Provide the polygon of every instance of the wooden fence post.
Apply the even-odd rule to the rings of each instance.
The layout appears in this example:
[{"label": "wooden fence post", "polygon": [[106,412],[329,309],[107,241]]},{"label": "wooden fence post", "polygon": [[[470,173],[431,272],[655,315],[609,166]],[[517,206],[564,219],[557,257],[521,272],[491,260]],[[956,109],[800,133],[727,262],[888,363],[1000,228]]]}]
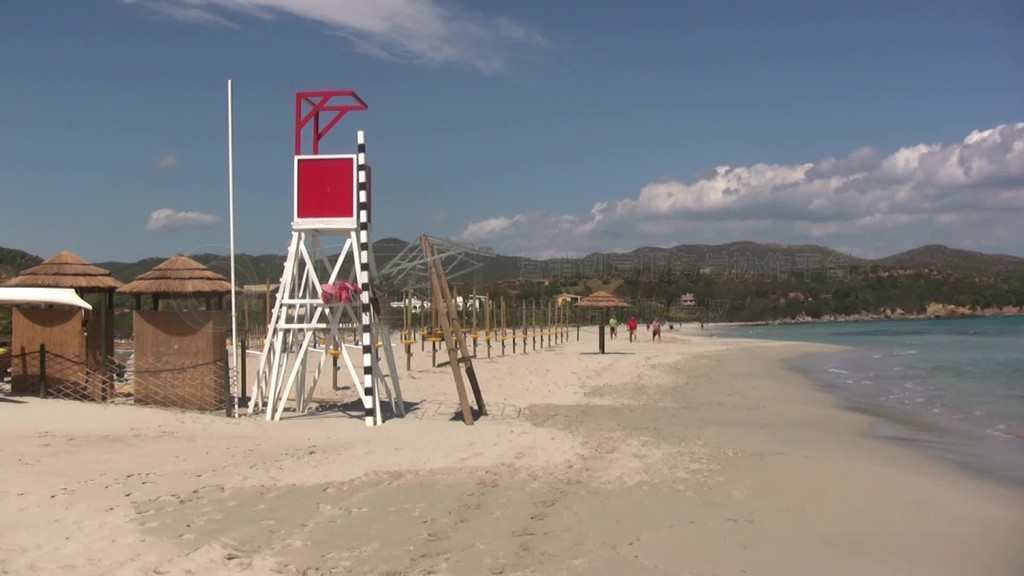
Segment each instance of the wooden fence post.
[{"label": "wooden fence post", "polygon": [[228,354],[228,350],[225,348],[224,352],[222,373],[224,378],[225,398],[225,415],[229,418],[233,417],[233,402],[228,400],[232,396],[231,391],[230,370]]},{"label": "wooden fence post", "polygon": [[46,349],[45,344],[40,344],[39,355],[39,370],[40,398],[45,400],[47,391],[46,372]]}]

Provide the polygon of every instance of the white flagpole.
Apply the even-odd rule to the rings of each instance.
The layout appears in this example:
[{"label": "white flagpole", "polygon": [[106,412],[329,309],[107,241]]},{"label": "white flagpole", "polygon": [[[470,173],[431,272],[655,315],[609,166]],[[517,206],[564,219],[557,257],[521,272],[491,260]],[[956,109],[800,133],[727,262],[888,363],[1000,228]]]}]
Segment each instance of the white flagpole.
[{"label": "white flagpole", "polygon": [[234,225],[234,186],[233,163],[233,135],[232,80],[229,78],[227,86],[228,124],[228,176],[229,198],[229,235],[231,299],[231,335],[233,370],[229,373],[235,381],[231,387],[234,405],[233,412],[234,417],[238,418],[238,406],[240,386],[239,378],[240,374],[239,351],[239,343],[237,337],[236,292],[235,262]]}]

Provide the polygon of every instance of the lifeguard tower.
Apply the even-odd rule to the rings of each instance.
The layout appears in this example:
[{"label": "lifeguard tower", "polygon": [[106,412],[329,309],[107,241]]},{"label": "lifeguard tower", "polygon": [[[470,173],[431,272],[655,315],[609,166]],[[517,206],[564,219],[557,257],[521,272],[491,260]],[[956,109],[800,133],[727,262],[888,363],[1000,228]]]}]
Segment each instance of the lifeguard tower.
[{"label": "lifeguard tower", "polygon": [[[358,130],[356,154],[320,154],[320,142],[348,112],[368,110],[367,104],[352,90],[297,92],[295,106],[294,195],[291,240],[257,373],[257,385],[249,404],[249,413],[265,410],[267,420],[279,420],[289,403],[299,415],[307,411],[330,355],[336,371],[337,359],[342,359],[363,404],[367,427],[383,423],[379,390],[389,395],[395,415],[405,414],[387,326],[377,326],[372,279],[377,273],[371,246],[370,168],[366,161],[365,133]],[[303,134],[312,132],[312,154],[303,155]],[[358,345],[346,345],[342,330],[359,334]],[[308,384],[308,356],[316,354],[318,363]],[[349,349],[361,351],[361,366],[358,370]],[[326,336],[324,347],[314,353],[311,349],[322,336]],[[387,363],[387,373],[381,368],[379,349]]]}]

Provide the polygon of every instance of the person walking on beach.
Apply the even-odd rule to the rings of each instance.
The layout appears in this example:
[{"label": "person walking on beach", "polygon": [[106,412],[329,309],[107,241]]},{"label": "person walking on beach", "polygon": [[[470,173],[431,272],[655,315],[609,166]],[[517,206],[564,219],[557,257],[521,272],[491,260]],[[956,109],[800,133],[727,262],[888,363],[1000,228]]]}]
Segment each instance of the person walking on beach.
[{"label": "person walking on beach", "polygon": [[655,318],[655,319],[651,326],[652,336],[652,341],[660,341],[661,331],[661,322],[659,318]]},{"label": "person walking on beach", "polygon": [[616,330],[618,322],[615,316],[612,316],[609,320],[610,336],[613,340],[616,335]]},{"label": "person walking on beach", "polygon": [[635,316],[631,316],[627,322],[627,327],[629,334],[629,341],[633,342],[636,336],[636,331],[638,327],[638,323]]}]

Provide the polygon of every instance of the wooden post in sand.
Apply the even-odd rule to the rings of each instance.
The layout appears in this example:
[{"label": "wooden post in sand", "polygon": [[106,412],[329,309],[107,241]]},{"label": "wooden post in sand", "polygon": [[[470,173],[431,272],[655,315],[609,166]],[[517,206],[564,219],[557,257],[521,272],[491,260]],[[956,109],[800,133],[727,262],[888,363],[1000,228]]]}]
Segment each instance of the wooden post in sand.
[{"label": "wooden post in sand", "polygon": [[566,304],[561,305],[556,308],[559,314],[559,343],[565,343],[567,335],[565,322],[566,318],[566,310],[567,312]]},{"label": "wooden post in sand", "polygon": [[523,338],[522,347],[523,353],[526,354],[527,352],[528,325],[527,320],[527,306],[526,301],[523,301],[522,318],[523,325],[522,326],[522,340]]},{"label": "wooden post in sand", "polygon": [[563,303],[562,318],[562,329],[563,343],[568,342],[569,336],[569,324],[570,312],[569,303]]},{"label": "wooden post in sand", "polygon": [[413,341],[412,336],[412,296],[410,290],[406,290],[404,300],[402,340],[405,348],[407,363],[407,371],[411,371],[411,360],[412,356],[411,347]]},{"label": "wooden post in sand", "polygon": [[535,331],[537,336],[539,349],[543,350],[544,346],[545,320],[544,315],[543,302],[537,301],[535,309],[536,313],[535,326],[536,326]]},{"label": "wooden post in sand", "polygon": [[500,325],[501,335],[501,355],[505,357],[506,339],[507,334],[506,323],[505,302],[504,297],[501,297],[500,304],[500,311],[501,321]]},{"label": "wooden post in sand", "polygon": [[553,317],[552,302],[549,300],[547,308],[547,346],[551,348],[552,342],[552,331],[554,328]]},{"label": "wooden post in sand", "polygon": [[[517,341],[518,339],[516,326],[513,324],[511,328],[512,352],[513,356],[517,353]],[[516,316],[515,310],[517,309],[514,304],[513,309],[513,316]],[[512,320],[514,321],[514,317]]]},{"label": "wooden post in sand", "polygon": [[477,312],[477,301],[476,292],[474,288],[474,293],[471,300],[472,312],[472,341],[473,357],[477,356],[478,335]]},{"label": "wooden post in sand", "polygon": [[456,319],[462,324],[464,324],[462,317],[461,319],[462,310],[458,303],[459,299],[459,290],[457,285],[453,285],[455,286],[451,286],[451,291],[453,298],[455,309]]},{"label": "wooden post in sand", "polygon": [[544,304],[543,302],[540,303],[541,311],[541,349],[544,349],[544,338],[548,333],[548,319],[545,315]]},{"label": "wooden post in sand", "polygon": [[493,308],[491,300],[488,294],[488,297],[485,301],[485,321],[484,330],[488,359],[491,359],[491,344],[492,336],[491,332],[492,328],[491,319],[491,313]]},{"label": "wooden post in sand", "polygon": [[555,302],[555,343],[558,344],[562,343],[562,306],[558,305],[558,302]]},{"label": "wooden post in sand", "polygon": [[421,306],[419,314],[419,329],[418,333],[421,344],[421,352],[425,352],[426,335],[425,316],[426,316],[424,307],[427,303],[421,303]]},{"label": "wooden post in sand", "polygon": [[529,333],[532,337],[532,342],[534,342],[534,352],[537,352],[537,300],[529,300]]}]

